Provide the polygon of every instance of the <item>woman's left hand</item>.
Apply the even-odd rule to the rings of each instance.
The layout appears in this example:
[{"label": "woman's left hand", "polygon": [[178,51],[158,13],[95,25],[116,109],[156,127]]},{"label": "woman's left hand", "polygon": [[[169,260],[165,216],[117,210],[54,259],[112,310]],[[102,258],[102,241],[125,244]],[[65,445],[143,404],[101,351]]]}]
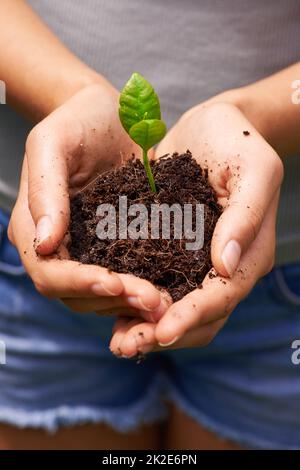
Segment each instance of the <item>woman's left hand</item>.
[{"label": "woman's left hand", "polygon": [[203,288],[197,288],[179,301],[171,305],[157,324],[138,319],[121,318],[116,321],[110,346],[113,353],[127,357],[132,357],[140,353],[169,348],[199,347],[207,345],[224,325],[237,304],[249,293],[259,279],[270,271],[274,263],[276,214],[283,173],[282,162],[277,154],[235,105],[222,102],[213,103],[207,102],[188,111],[170,131],[157,149],[156,156],[176,151],[181,153],[189,149],[202,167],[209,167],[209,179],[217,194],[219,203],[225,208],[216,226],[212,241],[211,256],[216,276],[207,275],[203,282]]}]

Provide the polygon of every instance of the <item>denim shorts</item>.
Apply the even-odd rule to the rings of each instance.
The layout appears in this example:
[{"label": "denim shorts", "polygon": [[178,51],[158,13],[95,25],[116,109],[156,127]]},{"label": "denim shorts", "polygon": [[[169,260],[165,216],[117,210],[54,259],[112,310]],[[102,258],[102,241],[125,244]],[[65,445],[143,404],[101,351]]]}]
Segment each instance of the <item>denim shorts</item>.
[{"label": "denim shorts", "polygon": [[0,422],[22,427],[42,428],[51,432],[60,427],[89,423],[105,423],[123,433],[140,425],[166,418],[168,410],[165,402],[170,401],[203,426],[219,435],[251,448],[300,449],[300,366],[292,362],[292,343],[300,337],[300,263],[276,268],[256,285],[251,294],[238,306],[225,326],[212,343],[206,347],[150,354],[144,362],[138,364],[133,361],[114,357],[108,349],[113,319],[99,317],[94,314],[80,314],[71,312],[58,301],[49,300],[39,295],[21,265],[16,251],[7,240],[6,229],[9,216],[0,211],[0,342],[5,345],[6,363],[0,365]]}]

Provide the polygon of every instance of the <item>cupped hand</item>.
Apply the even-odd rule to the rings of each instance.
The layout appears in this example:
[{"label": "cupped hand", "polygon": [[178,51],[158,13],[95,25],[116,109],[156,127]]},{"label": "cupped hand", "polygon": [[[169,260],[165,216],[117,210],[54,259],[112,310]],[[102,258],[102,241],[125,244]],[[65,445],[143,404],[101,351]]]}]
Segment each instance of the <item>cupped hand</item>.
[{"label": "cupped hand", "polygon": [[137,152],[137,148],[122,128],[118,118],[118,92],[111,87],[95,84],[81,90],[37,125],[28,136],[18,198],[12,214],[9,229],[9,238],[18,249],[23,263],[39,292],[49,297],[60,298],[73,310],[82,312],[93,311],[103,314],[122,314],[140,316],[154,322],[166,310],[165,301],[157,289],[148,282],[129,275],[112,273],[101,267],[80,264],[68,259],[68,254],[63,241],[69,225],[70,210],[69,197],[84,187],[99,174],[119,164],[126,158]]},{"label": "cupped hand", "polygon": [[115,354],[130,357],[140,353],[167,348],[197,347],[207,345],[223,326],[236,305],[248,294],[259,279],[271,270],[274,260],[276,214],[280,188],[283,176],[283,168],[281,160],[273,149],[234,105],[222,102],[200,105],[188,111],[170,131],[157,149],[156,156],[176,151],[180,153],[189,149],[201,166],[209,168],[209,179],[217,193],[218,199],[224,210],[215,228],[212,241],[211,254],[214,270],[205,277],[202,288],[197,288],[179,301],[172,304],[156,325],[140,319],[118,319],[115,325],[110,347]]}]

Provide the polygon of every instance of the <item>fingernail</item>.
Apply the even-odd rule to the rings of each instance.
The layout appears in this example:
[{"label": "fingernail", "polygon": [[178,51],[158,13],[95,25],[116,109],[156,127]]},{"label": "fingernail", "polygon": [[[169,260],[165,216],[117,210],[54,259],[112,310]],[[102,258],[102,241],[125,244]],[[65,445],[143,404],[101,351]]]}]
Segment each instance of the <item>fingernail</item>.
[{"label": "fingernail", "polygon": [[145,311],[150,311],[154,309],[150,307],[145,305],[140,297],[136,296],[128,296],[127,299],[128,303],[134,308],[141,309]]},{"label": "fingernail", "polygon": [[238,242],[234,240],[230,240],[225,247],[222,254],[221,258],[227,272],[230,277],[232,277],[238,266],[240,261],[241,253],[241,248]]},{"label": "fingernail", "polygon": [[37,246],[41,245],[44,241],[50,238],[53,232],[53,224],[51,218],[48,216],[43,216],[38,222],[36,228],[36,246]]},{"label": "fingernail", "polygon": [[152,315],[154,322],[156,322],[160,320],[160,319],[168,309],[169,305],[166,299],[162,298],[160,304],[156,309],[152,311]]},{"label": "fingernail", "polygon": [[153,313],[149,311],[142,310],[138,310],[138,312],[142,319],[143,319],[148,322],[152,323],[156,323]]},{"label": "fingernail", "polygon": [[120,296],[123,290],[123,285],[120,280],[118,276],[114,273],[110,272],[103,276],[103,274],[99,280],[103,287],[108,293],[109,295],[114,296]]},{"label": "fingernail", "polygon": [[170,346],[176,342],[178,340],[179,336],[176,336],[176,337],[171,340],[171,341],[167,343],[163,343],[159,342],[158,344],[162,347],[166,347]]},{"label": "fingernail", "polygon": [[96,283],[91,286],[91,288],[92,292],[97,295],[101,296],[105,293],[109,295],[110,296],[114,296],[119,295],[108,288],[108,287],[103,284],[105,283]]}]

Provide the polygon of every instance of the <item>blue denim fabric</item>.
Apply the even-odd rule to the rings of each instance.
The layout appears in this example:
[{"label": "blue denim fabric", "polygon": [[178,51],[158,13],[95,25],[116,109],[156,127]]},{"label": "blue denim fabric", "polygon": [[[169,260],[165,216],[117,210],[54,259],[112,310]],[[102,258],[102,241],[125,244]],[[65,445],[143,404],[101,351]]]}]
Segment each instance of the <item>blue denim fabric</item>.
[{"label": "blue denim fabric", "polygon": [[151,354],[143,364],[113,357],[108,348],[113,320],[90,314],[83,315],[71,312],[58,302],[49,300],[39,295],[21,266],[16,250],[8,242],[6,234],[8,215],[0,211],[0,340],[6,343],[6,365],[0,365],[0,421],[22,427],[34,427],[54,431],[60,426],[80,424],[86,422],[104,422],[120,431],[126,431],[144,423],[161,419],[167,415],[166,399],[170,400],[201,424],[220,435],[252,448],[300,449],[300,367],[291,362],[293,340],[300,339],[300,264],[278,267],[259,282],[247,299],[240,304],[216,339],[207,347]]}]

